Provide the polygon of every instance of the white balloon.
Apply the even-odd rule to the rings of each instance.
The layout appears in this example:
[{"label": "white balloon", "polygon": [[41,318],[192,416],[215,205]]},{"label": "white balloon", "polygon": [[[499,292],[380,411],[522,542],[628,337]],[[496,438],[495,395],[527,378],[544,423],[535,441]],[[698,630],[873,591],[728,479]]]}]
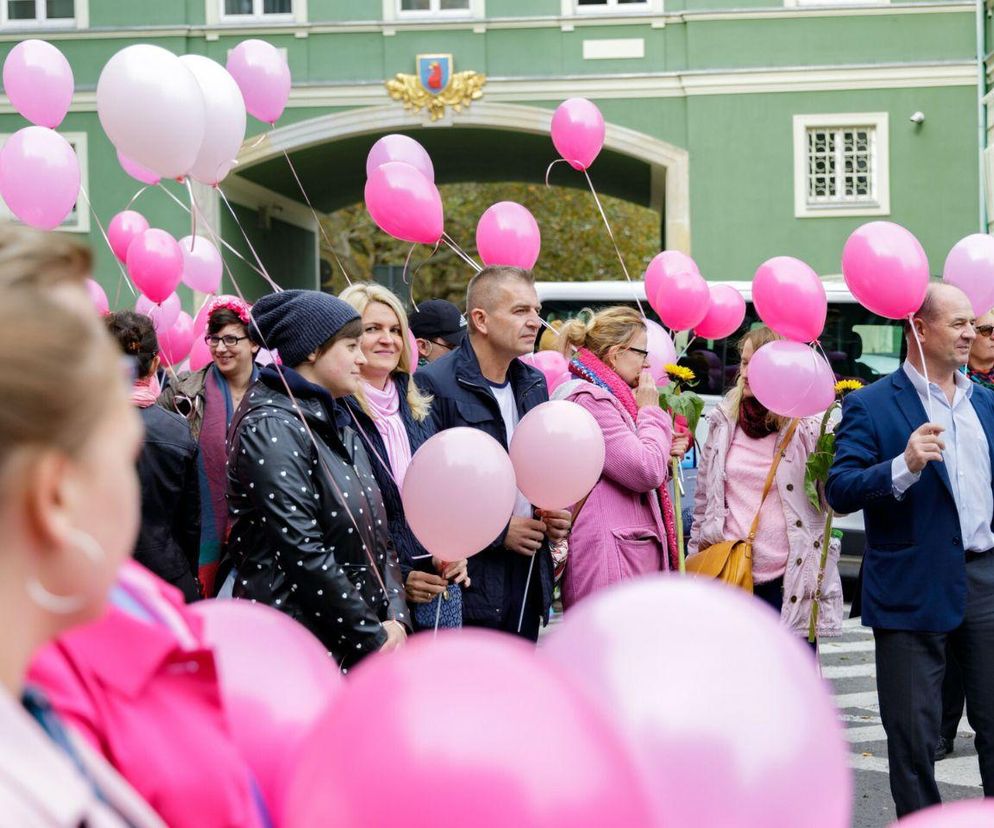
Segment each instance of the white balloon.
[{"label": "white balloon", "polygon": [[244,139],[247,117],[243,96],[235,80],[223,66],[208,58],[197,55],[184,55],[179,59],[194,75],[199,85],[204,99],[206,117],[204,139],[197,157],[189,172],[193,178],[203,183],[213,185],[224,179],[233,166],[239,149]]},{"label": "white balloon", "polygon": [[163,48],[147,44],[137,44],[122,49],[109,60],[100,74],[97,87],[97,110],[102,127],[111,141],[122,154],[164,178],[177,178],[186,175],[196,160],[204,139],[206,118],[204,99],[196,78],[176,55]]}]

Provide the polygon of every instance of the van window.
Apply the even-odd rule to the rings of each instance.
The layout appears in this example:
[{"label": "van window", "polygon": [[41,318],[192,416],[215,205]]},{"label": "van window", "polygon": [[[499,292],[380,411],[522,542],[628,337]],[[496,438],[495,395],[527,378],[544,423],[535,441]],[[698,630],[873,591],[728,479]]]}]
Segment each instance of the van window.
[{"label": "van window", "polygon": [[[825,329],[820,342],[838,379],[853,378],[867,384],[896,370],[900,365],[903,335],[900,322],[877,316],[856,302],[829,304]],[[737,374],[739,361],[737,342],[746,331],[761,324],[752,303],[747,303],[745,319],[740,329],[729,338],[718,340],[695,339],[678,362],[693,370],[699,381],[694,390],[701,394],[722,395],[733,385]],[[622,304],[635,308],[635,302],[596,303],[552,299],[543,301],[542,316],[549,322],[572,318],[586,308],[596,311],[612,305]],[[679,353],[686,341],[686,335],[679,335],[676,347]],[[645,308],[648,317],[658,322],[658,318],[646,303]]]}]

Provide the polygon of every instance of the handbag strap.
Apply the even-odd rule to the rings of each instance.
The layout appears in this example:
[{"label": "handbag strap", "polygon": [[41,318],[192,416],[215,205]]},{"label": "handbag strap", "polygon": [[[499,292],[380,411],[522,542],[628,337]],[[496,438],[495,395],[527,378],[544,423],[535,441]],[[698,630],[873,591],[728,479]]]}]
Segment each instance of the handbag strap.
[{"label": "handbag strap", "polygon": [[754,541],[758,528],[762,507],[772,487],[777,469],[798,426],[799,419],[793,419],[779,448],[776,452],[766,479],[759,506],[754,519],[751,525],[748,540],[750,544]]}]

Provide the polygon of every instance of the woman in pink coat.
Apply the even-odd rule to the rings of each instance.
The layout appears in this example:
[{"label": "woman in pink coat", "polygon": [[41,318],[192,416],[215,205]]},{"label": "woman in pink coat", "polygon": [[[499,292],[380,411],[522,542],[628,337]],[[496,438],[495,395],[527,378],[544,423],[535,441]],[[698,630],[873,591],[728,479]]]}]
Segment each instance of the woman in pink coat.
[{"label": "woman in pink coat", "polygon": [[602,428],[607,456],[602,476],[585,500],[573,507],[574,521],[569,541],[569,555],[562,583],[562,596],[565,609],[599,588],[643,574],[667,570],[674,565],[677,555],[672,506],[666,486],[671,456],[680,456],[687,450],[689,434],[673,437],[671,416],[660,408],[656,386],[648,370],[647,335],[643,317],[631,308],[613,307],[586,318],[570,320],[559,332],[563,350],[573,356],[568,369],[576,379],[561,386],[554,396],[580,404],[592,414]]}]

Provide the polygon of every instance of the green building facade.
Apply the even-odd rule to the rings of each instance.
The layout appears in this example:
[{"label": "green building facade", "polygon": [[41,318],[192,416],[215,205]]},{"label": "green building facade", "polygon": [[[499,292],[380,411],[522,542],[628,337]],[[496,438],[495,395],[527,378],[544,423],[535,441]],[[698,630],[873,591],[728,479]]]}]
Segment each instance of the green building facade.
[{"label": "green building facade", "polygon": [[[590,171],[597,190],[650,207],[659,213],[660,246],[689,251],[709,279],[749,279],[758,264],[773,255],[797,255],[824,275],[838,274],[842,243],[856,226],[875,217],[902,223],[920,238],[936,274],[956,240],[987,225],[986,138],[987,42],[994,43],[987,6],[953,0],[858,2],[836,0],[212,0],[0,0],[2,53],[26,37],[47,38],[65,53],[75,72],[77,94],[61,130],[76,145],[95,219],[81,199],[65,230],[85,235],[98,253],[96,275],[120,305],[120,272],[97,226],[127,206],[141,187],[121,170],[96,115],[95,87],[102,66],[118,50],[137,41],[157,44],[177,53],[203,54],[224,63],[228,50],[245,38],[262,38],[285,50],[294,81],[289,105],[274,129],[252,119],[237,166],[218,191],[193,187],[204,216],[245,259],[260,258],[281,286],[314,287],[320,283],[320,240],[316,222],[286,161],[289,156],[316,211],[326,213],[362,200],[367,148],[382,134],[403,131],[421,140],[434,158],[437,181],[543,181],[556,154],[548,135],[552,111],[565,97],[584,96],[598,103],[608,124],[606,147]],[[481,96],[458,110],[448,105],[437,119],[390,96],[386,81],[415,73],[418,55],[451,55],[451,72],[484,74]],[[191,219],[167,193],[151,187],[133,202],[154,224],[181,236],[190,232]],[[258,295],[266,286],[229,250],[225,255],[245,292]],[[0,102],[0,133],[9,134],[26,124],[4,98]],[[560,164],[552,173],[553,183],[586,187],[583,177]],[[188,205],[185,187],[169,182],[169,191]],[[256,252],[248,249],[236,217]]]}]

